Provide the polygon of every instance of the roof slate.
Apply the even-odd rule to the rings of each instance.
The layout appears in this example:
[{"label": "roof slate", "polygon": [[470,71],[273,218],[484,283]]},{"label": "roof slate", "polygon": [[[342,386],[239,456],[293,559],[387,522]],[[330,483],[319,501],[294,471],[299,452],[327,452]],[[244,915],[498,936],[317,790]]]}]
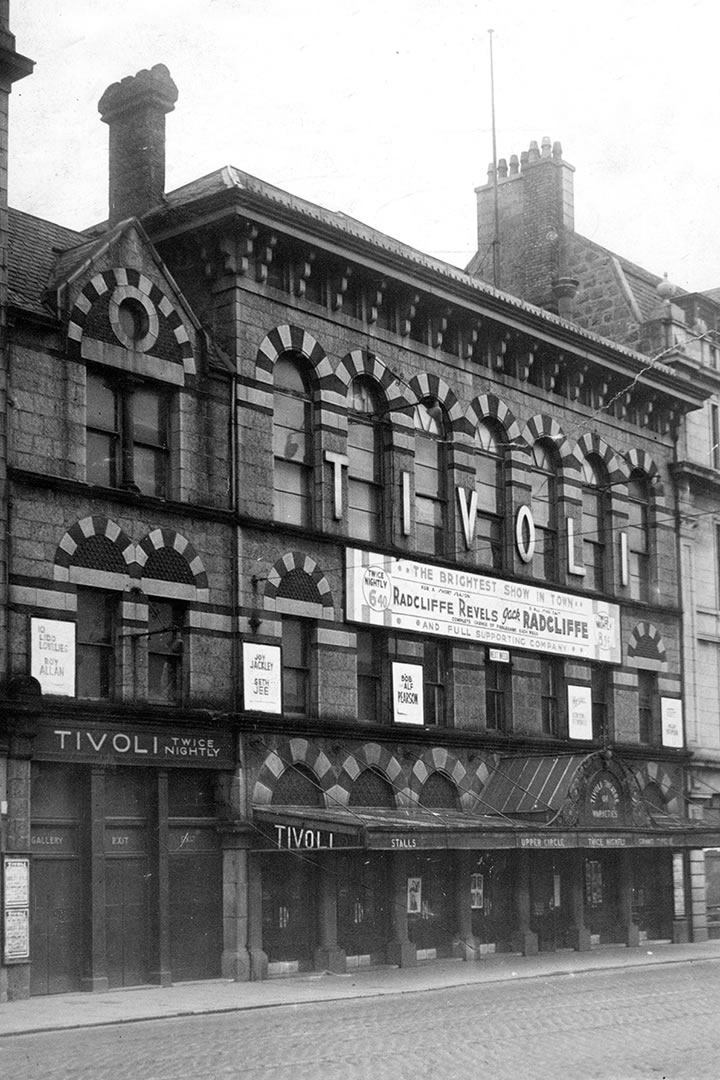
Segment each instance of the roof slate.
[{"label": "roof slate", "polygon": [[78,232],[10,208],[9,213],[9,304],[47,317],[53,311],[44,298],[46,289],[54,269],[59,253],[86,243],[87,237]]}]

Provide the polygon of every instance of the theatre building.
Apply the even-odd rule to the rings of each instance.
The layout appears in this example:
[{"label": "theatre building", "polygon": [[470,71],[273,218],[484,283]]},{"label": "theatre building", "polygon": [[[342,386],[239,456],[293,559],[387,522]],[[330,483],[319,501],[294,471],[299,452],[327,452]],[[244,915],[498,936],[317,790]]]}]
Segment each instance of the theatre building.
[{"label": "theatre building", "polygon": [[178,93],[166,68],[158,66],[107,88],[98,105],[111,144],[108,224],[77,233],[11,210],[4,241],[9,247],[5,504],[0,527],[8,571],[3,635],[4,693],[0,731],[4,926],[1,993],[7,997],[213,977],[259,979],[287,972],[386,963],[404,966],[446,955],[481,962],[485,954],[704,937],[702,849],[720,838],[688,816],[673,456],[678,430],[709,393],[701,378],[620,347],[341,215],[314,206],[230,166],[164,193],[164,126]]}]

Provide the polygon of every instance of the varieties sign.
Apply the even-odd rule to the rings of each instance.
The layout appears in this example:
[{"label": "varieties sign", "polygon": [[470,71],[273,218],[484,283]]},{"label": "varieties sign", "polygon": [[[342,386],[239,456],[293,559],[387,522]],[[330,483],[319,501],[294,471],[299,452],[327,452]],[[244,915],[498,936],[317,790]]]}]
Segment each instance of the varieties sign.
[{"label": "varieties sign", "polygon": [[621,661],[619,607],[602,601],[569,594],[550,588],[486,577],[468,571],[443,568],[354,549],[348,549],[346,571],[348,619],[356,622],[464,640],[488,642],[511,648],[553,653],[565,656],[615,663]]}]

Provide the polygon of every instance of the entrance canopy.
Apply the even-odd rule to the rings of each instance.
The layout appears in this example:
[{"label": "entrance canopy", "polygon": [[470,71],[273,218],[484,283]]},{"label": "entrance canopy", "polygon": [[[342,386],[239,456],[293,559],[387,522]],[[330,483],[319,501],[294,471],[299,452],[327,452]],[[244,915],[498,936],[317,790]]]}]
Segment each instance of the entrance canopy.
[{"label": "entrance canopy", "polygon": [[387,851],[406,851],[427,849],[464,850],[520,849],[541,850],[666,847],[671,848],[720,846],[720,831],[693,827],[695,823],[674,818],[672,828],[665,815],[661,826],[648,822],[648,828],[584,827],[561,827],[463,811],[438,809],[326,808],[287,806],[267,806],[252,811],[256,850],[277,851],[327,851],[357,849]]}]

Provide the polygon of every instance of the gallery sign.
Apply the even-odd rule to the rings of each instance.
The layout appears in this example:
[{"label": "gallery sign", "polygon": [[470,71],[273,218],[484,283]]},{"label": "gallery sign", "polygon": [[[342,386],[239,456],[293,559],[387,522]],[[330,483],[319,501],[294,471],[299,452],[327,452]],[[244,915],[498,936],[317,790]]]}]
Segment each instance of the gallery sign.
[{"label": "gallery sign", "polygon": [[106,726],[97,724],[75,725],[69,723],[65,725],[52,725],[41,728],[34,741],[34,754],[38,759],[90,763],[166,765],[172,767],[215,768],[230,769],[234,767],[236,758],[234,738],[225,732],[138,725]]},{"label": "gallery sign", "polygon": [[487,577],[465,570],[450,569],[350,548],[346,555],[347,616],[350,621],[460,640],[481,641],[503,646],[609,663],[621,663],[619,607],[593,598],[567,594],[551,588]]},{"label": "gallery sign", "polygon": [[75,692],[76,648],[76,626],[74,622],[46,619],[30,618],[30,648],[31,668],[30,673],[40,684],[43,694],[74,697]]},{"label": "gallery sign", "polygon": [[244,706],[245,710],[280,714],[282,710],[281,679],[282,664],[281,659],[281,650],[279,646],[267,645],[245,641],[243,645],[243,682]]}]

